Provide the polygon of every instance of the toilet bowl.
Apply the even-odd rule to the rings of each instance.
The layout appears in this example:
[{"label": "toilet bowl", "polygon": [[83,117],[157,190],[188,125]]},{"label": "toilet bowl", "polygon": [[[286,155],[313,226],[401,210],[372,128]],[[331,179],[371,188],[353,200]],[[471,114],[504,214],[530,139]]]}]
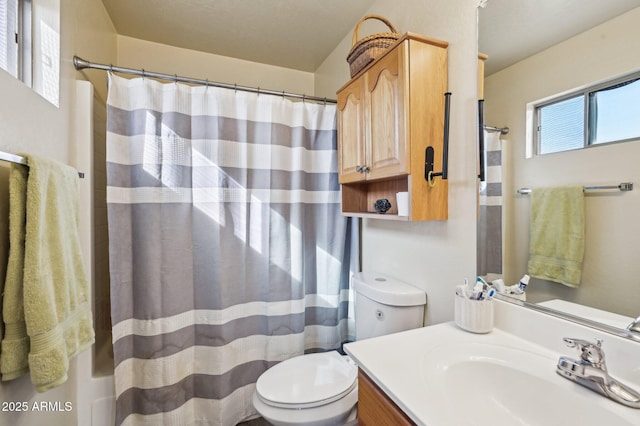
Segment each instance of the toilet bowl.
[{"label": "toilet bowl", "polygon": [[345,425],[356,418],[357,386],[357,367],[353,361],[335,351],[298,356],[277,364],[259,377],[253,397],[254,407],[264,418],[275,426],[288,425]]},{"label": "toilet bowl", "polygon": [[[357,365],[347,356],[341,355],[336,351],[297,356],[279,363],[269,369],[258,378],[252,400],[254,406],[261,416],[275,426],[304,425],[316,426],[339,425],[357,425]],[[426,296],[424,292],[410,285],[376,273],[357,273],[352,278],[352,284],[355,291],[355,308],[356,340],[388,334],[422,326]]]}]

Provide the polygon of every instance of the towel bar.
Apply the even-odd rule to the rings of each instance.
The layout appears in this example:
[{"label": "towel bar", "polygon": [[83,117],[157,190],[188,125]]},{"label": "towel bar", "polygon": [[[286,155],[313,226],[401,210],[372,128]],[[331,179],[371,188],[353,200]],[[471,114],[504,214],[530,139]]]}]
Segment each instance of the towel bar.
[{"label": "towel bar", "polygon": [[[0,152],[0,161],[4,161],[24,165],[28,167],[28,166],[27,162],[25,158],[17,155],[8,153],[1,151]],[[78,172],[79,178],[84,178],[84,173],[82,172]]]},{"label": "towel bar", "polygon": [[[633,191],[633,182],[624,182],[617,185],[590,186],[584,186],[584,191],[616,189],[620,191]],[[527,195],[532,192],[532,188],[521,188],[517,190],[517,194],[523,195]]]}]

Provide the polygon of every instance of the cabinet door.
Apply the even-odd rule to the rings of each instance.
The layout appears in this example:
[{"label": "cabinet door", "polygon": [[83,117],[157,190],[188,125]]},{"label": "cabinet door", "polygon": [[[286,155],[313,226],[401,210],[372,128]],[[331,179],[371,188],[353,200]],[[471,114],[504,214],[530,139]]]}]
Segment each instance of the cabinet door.
[{"label": "cabinet door", "polygon": [[341,183],[357,181],[365,179],[365,174],[360,171],[361,167],[365,166],[365,129],[364,96],[365,92],[364,87],[364,77],[354,81],[338,94],[337,104],[338,110],[338,160],[339,182]]},{"label": "cabinet door", "polygon": [[358,424],[364,426],[410,426],[415,424],[361,369],[359,369],[358,380]]},{"label": "cabinet door", "polygon": [[368,115],[367,153],[368,179],[376,179],[401,175],[409,173],[409,153],[407,137],[407,103],[408,96],[406,72],[408,67],[406,63],[406,40],[405,43],[387,54],[366,73],[367,83],[367,95],[368,107],[366,111]]}]

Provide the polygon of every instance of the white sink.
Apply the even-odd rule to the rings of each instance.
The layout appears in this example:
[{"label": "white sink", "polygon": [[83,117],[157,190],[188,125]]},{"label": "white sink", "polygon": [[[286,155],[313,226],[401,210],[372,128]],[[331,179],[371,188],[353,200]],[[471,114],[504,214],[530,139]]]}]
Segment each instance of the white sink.
[{"label": "white sink", "polygon": [[544,350],[536,353],[502,345],[465,342],[447,344],[434,348],[426,353],[423,360],[421,374],[425,383],[429,383],[429,403],[433,410],[434,424],[487,425],[548,425],[552,424],[603,425],[633,425],[628,421],[611,411],[612,402],[555,374],[557,356],[552,356]]},{"label": "white sink", "polygon": [[[592,338],[598,337],[593,330],[574,329],[572,325],[552,320],[552,324],[546,324],[542,318],[539,330],[535,322],[526,322],[529,329],[535,328],[541,340],[550,340],[551,347],[496,329],[486,334],[466,333],[451,322],[346,344],[345,350],[359,366],[417,425],[440,426],[530,426],[580,425],[585,426],[640,426],[640,410],[621,405],[557,374],[556,366],[560,356],[577,356],[574,349],[567,348],[562,341],[563,336]],[[637,359],[637,349],[624,353],[619,341],[611,336],[602,335],[610,373],[632,388],[640,389],[640,368],[632,360]],[[630,364],[630,368],[619,368]]]}]

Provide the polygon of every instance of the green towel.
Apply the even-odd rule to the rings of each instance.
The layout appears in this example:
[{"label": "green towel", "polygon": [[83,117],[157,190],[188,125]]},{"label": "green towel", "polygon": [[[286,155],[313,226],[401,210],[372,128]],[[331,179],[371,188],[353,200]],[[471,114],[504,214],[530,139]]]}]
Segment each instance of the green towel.
[{"label": "green towel", "polygon": [[584,250],[584,192],[582,186],[568,186],[564,187],[534,189],[532,192],[530,230],[530,256],[528,264],[528,274],[533,277],[556,282],[572,287],[579,286],[581,279]]},{"label": "green towel", "polygon": [[[80,247],[78,221],[78,175],[75,169],[51,160],[23,154],[30,166],[26,183],[26,233],[24,241],[24,266],[21,286],[23,310],[26,335],[21,335],[18,330],[9,342],[6,331],[0,356],[0,364],[3,368],[3,380],[18,376],[24,372],[24,360],[27,359],[32,381],[37,391],[42,392],[66,382],[69,360],[94,342],[94,333],[90,306],[88,281],[83,266]],[[20,295],[7,295],[6,283],[3,310],[12,304],[20,305]],[[28,353],[24,353],[24,345],[17,345],[23,339],[29,339]],[[14,367],[13,372],[8,369],[11,360],[19,360]],[[11,223],[10,236],[14,229]],[[19,306],[13,306],[19,312]]]},{"label": "green towel", "polygon": [[[9,193],[10,167],[0,167],[0,254],[0,277],[6,277],[7,270],[6,270],[9,253]],[[2,320],[2,303],[4,291],[4,280],[0,278],[0,346],[1,344],[2,336],[4,336],[4,324]]]},{"label": "green towel", "polygon": [[9,253],[4,290],[2,311],[5,334],[1,344],[0,361],[0,371],[2,375],[2,380],[12,380],[28,372],[28,362],[29,340],[26,334],[23,299],[24,246],[26,228],[26,200],[28,169],[24,166],[12,163],[9,178]]}]

